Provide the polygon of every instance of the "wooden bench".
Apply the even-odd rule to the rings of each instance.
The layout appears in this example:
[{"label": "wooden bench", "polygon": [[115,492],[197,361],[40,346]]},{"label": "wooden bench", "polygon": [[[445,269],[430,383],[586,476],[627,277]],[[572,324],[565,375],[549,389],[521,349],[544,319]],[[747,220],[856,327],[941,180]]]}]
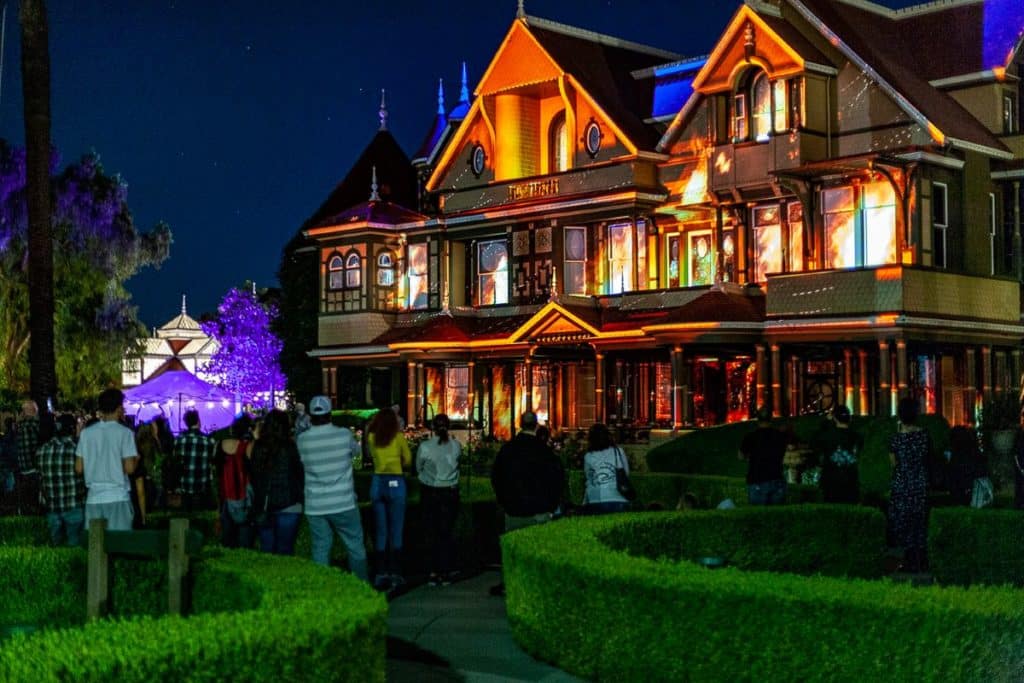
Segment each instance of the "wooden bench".
[{"label": "wooden bench", "polygon": [[144,530],[140,531],[106,531],[106,519],[91,520],[87,537],[88,559],[87,602],[87,618],[93,620],[101,617],[108,611],[110,582],[109,555],[118,555],[159,559],[168,558],[168,613],[181,615],[183,606],[183,581],[188,572],[190,558],[198,555],[202,547],[204,537],[198,531],[190,530],[188,519],[171,519],[169,531]]}]

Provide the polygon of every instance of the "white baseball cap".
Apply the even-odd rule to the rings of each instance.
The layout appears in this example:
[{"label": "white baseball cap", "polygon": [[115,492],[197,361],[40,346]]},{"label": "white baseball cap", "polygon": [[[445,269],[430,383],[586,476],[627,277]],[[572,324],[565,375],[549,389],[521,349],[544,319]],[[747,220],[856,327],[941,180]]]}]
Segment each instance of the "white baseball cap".
[{"label": "white baseball cap", "polygon": [[309,405],[309,415],[328,415],[331,411],[331,401],[327,396],[321,395],[311,398]]}]

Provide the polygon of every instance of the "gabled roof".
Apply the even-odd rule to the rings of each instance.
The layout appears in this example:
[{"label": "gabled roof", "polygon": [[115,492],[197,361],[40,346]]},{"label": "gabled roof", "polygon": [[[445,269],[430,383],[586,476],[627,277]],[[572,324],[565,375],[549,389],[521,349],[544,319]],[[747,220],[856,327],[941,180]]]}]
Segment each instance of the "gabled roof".
[{"label": "gabled roof", "polygon": [[418,195],[414,169],[409,159],[389,130],[378,131],[343,179],[331,192],[323,203],[303,224],[300,230],[303,231],[320,224],[327,218],[338,215],[348,209],[366,201],[370,191],[374,166],[380,183],[379,195],[383,199],[405,207],[416,207]]},{"label": "gabled roof", "polygon": [[657,130],[644,122],[649,115],[653,96],[653,83],[648,80],[637,80],[633,75],[634,71],[680,60],[682,56],[671,52],[637,44],[535,17],[529,16],[523,19],[531,33],[562,69],[573,76],[585,91],[639,149],[653,150],[659,137]]},{"label": "gabled roof", "polygon": [[519,315],[488,317],[453,315],[442,313],[430,313],[407,322],[397,324],[373,340],[372,344],[412,344],[424,342],[431,343],[463,343],[475,340],[504,339],[516,330],[532,316]]},{"label": "gabled roof", "polygon": [[369,200],[347,209],[338,214],[326,217],[309,230],[331,226],[339,226],[352,225],[376,227],[390,227],[427,220],[426,216],[391,202],[380,200]]},{"label": "gabled roof", "polygon": [[[972,42],[968,35],[972,29],[955,27],[949,24],[953,19],[979,21],[982,15],[967,11],[966,6],[956,5],[934,15],[922,14],[912,19],[897,19],[867,7],[868,3],[839,0],[787,0],[801,15],[850,60],[868,73],[910,117],[927,128],[935,141],[962,147],[972,147],[995,156],[1008,158],[1010,153],[999,139],[949,95],[930,85],[925,75],[930,69],[925,65],[935,53],[946,50],[945,35],[961,33],[961,39]],[[921,33],[927,29],[933,33]]]}]

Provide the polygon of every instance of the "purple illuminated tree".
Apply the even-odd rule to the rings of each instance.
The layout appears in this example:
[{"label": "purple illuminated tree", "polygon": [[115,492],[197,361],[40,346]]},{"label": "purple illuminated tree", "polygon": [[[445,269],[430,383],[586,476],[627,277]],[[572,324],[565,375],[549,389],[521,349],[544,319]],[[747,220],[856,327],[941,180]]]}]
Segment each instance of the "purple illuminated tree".
[{"label": "purple illuminated tree", "polygon": [[271,324],[278,314],[275,305],[263,305],[255,294],[245,289],[234,288],[227,293],[219,306],[216,320],[201,323],[203,331],[218,342],[219,348],[205,368],[211,375],[220,377],[219,386],[235,394],[239,401],[256,405],[266,405],[270,394],[283,395],[287,382],[280,368],[279,359],[283,344],[271,330]]}]

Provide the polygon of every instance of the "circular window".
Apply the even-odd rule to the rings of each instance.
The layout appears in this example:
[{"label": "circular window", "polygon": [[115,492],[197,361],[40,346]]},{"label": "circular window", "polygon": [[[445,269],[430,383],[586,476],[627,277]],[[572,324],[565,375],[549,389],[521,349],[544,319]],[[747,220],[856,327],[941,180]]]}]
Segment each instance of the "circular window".
[{"label": "circular window", "polygon": [[470,160],[472,172],[478,177],[482,174],[486,167],[486,154],[482,145],[478,143],[472,147]]},{"label": "circular window", "polygon": [[590,121],[586,127],[584,133],[584,140],[587,153],[592,157],[596,156],[600,148],[601,140],[603,136],[600,126],[596,121]]}]

